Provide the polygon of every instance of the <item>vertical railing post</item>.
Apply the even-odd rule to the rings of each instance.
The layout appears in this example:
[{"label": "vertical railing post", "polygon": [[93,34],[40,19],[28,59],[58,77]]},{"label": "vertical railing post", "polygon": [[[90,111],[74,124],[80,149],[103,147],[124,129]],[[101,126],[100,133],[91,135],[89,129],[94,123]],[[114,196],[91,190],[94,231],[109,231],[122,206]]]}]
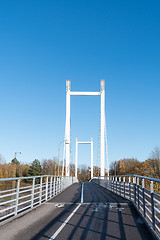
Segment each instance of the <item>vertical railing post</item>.
[{"label": "vertical railing post", "polygon": [[52,178],[52,196],[54,196],[54,175]]},{"label": "vertical railing post", "polygon": [[55,192],[56,196],[58,192],[58,186],[57,188],[58,182],[58,177],[56,177],[55,186]]},{"label": "vertical railing post", "polygon": [[134,202],[136,206],[136,177],[133,177],[133,186],[134,190],[133,188],[134,196]]},{"label": "vertical railing post", "polygon": [[50,199],[52,196],[52,175],[50,178]]},{"label": "vertical railing post", "polygon": [[121,196],[121,177],[119,177],[119,192]]},{"label": "vertical railing post", "polygon": [[61,182],[61,186],[63,192],[64,187],[63,182],[63,177],[62,175]]},{"label": "vertical railing post", "polygon": [[144,179],[142,179],[142,187],[143,201],[143,213],[144,217],[146,217],[145,206],[145,191],[144,187],[145,187],[144,183]]},{"label": "vertical railing post", "polygon": [[46,178],[46,195],[45,199],[47,202],[48,196],[48,175]]},{"label": "vertical railing post", "polygon": [[153,187],[153,181],[150,181],[150,185],[151,199],[151,204],[152,218],[152,224],[154,230],[155,228],[155,217],[154,204],[154,194],[153,190],[154,192]]},{"label": "vertical railing post", "polygon": [[139,205],[139,201],[140,203],[139,198],[139,176],[137,179],[137,189],[138,201],[138,210],[140,206]]},{"label": "vertical railing post", "polygon": [[42,201],[42,178],[44,177],[41,177],[40,180],[40,189],[39,200],[40,205]]},{"label": "vertical railing post", "polygon": [[107,176],[107,187],[109,190],[109,176]]},{"label": "vertical railing post", "polygon": [[123,177],[123,183],[124,187],[123,192],[124,190],[124,198],[125,196],[125,177]]},{"label": "vertical railing post", "polygon": [[17,215],[18,209],[19,195],[20,181],[20,179],[18,179],[17,184],[16,196],[16,200],[15,211],[15,217]]},{"label": "vertical railing post", "polygon": [[110,187],[110,183],[111,179],[110,181],[111,177],[109,175],[109,182],[108,189],[111,190]]},{"label": "vertical railing post", "polygon": [[115,192],[115,177],[113,177],[113,192]]},{"label": "vertical railing post", "polygon": [[56,187],[56,182],[55,184],[56,180],[54,176],[54,197],[56,194],[56,189],[55,191]]},{"label": "vertical railing post", "polygon": [[[60,193],[62,191],[61,188],[61,177],[59,177],[60,185]],[[72,176],[72,178],[73,178],[73,177]]]},{"label": "vertical railing post", "polygon": [[63,177],[63,189],[65,189],[65,183],[66,181],[64,175]]},{"label": "vertical railing post", "polygon": [[131,177],[129,175],[129,198],[131,201]]},{"label": "vertical railing post", "polygon": [[113,191],[113,185],[114,177],[111,177],[111,191]]},{"label": "vertical railing post", "polygon": [[56,178],[55,185],[55,195],[57,195],[58,189],[57,191],[57,186],[58,182],[57,184],[58,178],[56,176],[55,180]]},{"label": "vertical railing post", "polygon": [[61,177],[59,177],[60,190],[59,192],[61,192]]},{"label": "vertical railing post", "polygon": [[31,202],[31,208],[33,208],[34,204],[34,196],[35,182],[35,177],[33,177],[32,188]]},{"label": "vertical railing post", "polygon": [[117,193],[117,177],[115,178],[116,184],[116,195]]},{"label": "vertical railing post", "polygon": [[59,177],[57,177],[57,195],[59,192]]},{"label": "vertical railing post", "polygon": [[60,193],[60,177],[58,177],[58,193]]},{"label": "vertical railing post", "polygon": [[[62,176],[61,178],[60,176],[60,187],[62,193],[63,187]],[[73,178],[73,177],[72,176],[72,178]]]}]

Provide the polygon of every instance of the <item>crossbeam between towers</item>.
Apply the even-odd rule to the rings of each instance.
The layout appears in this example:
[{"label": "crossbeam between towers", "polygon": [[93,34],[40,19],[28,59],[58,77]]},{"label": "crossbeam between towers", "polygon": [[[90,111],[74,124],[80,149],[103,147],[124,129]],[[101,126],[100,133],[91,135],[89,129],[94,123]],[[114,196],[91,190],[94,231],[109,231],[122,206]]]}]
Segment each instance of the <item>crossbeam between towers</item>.
[{"label": "crossbeam between towers", "polygon": [[73,95],[76,96],[74,95],[79,96],[100,96],[101,94],[101,92],[70,92],[70,95]]}]

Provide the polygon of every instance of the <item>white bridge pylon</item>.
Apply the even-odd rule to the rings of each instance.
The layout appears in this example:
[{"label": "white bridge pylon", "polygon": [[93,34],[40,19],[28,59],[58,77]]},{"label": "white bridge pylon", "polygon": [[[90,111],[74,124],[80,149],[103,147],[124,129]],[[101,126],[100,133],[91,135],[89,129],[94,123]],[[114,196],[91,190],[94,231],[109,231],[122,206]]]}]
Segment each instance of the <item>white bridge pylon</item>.
[{"label": "white bridge pylon", "polygon": [[65,137],[66,155],[66,176],[69,176],[70,174],[70,168],[69,170],[70,162],[70,96],[100,96],[101,98],[101,152],[101,176],[104,176],[104,172],[105,150],[105,133],[104,135],[105,127],[105,84],[104,80],[101,80],[101,91],[99,92],[78,92],[70,91],[70,80],[66,80],[66,132]]},{"label": "white bridge pylon", "polygon": [[91,146],[91,178],[93,178],[93,137],[91,137],[91,141],[89,142],[84,142],[78,141],[78,137],[76,137],[76,151],[75,166],[75,176],[77,179],[77,175],[78,163],[78,144],[90,144]]}]

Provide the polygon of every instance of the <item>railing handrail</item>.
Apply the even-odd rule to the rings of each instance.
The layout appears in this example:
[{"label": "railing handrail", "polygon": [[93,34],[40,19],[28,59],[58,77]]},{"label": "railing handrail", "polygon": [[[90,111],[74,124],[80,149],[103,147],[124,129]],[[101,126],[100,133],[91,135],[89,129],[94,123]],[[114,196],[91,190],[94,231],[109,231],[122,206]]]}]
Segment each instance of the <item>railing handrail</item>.
[{"label": "railing handrail", "polygon": [[22,179],[31,179],[35,178],[48,177],[58,177],[63,178],[61,177],[66,178],[73,177],[71,176],[64,176],[50,175],[40,175],[38,176],[34,176],[22,177],[8,178],[0,178],[0,181],[10,181]]},{"label": "railing handrail", "polygon": [[130,175],[114,175],[106,176],[102,176],[92,177],[95,178],[102,178],[106,177],[104,178],[117,177],[138,177],[139,178],[148,180],[158,182],[160,183],[160,179],[156,178],[149,177],[137,175],[132,174]]}]

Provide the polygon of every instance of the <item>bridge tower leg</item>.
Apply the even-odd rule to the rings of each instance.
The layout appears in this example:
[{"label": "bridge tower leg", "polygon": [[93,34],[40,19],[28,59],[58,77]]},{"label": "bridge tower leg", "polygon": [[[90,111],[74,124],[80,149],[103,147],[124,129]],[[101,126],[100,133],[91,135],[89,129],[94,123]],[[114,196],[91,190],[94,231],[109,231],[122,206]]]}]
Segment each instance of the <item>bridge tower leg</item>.
[{"label": "bridge tower leg", "polygon": [[104,80],[101,80],[101,176],[104,176],[104,167],[106,166],[104,166],[105,150],[104,138],[105,122],[105,85]]},{"label": "bridge tower leg", "polygon": [[93,137],[91,137],[91,178],[93,178]]},{"label": "bridge tower leg", "polygon": [[66,176],[69,176],[70,174],[70,167],[69,169],[70,165],[70,80],[67,80],[66,83],[66,137],[65,141],[66,147]]},{"label": "bridge tower leg", "polygon": [[77,171],[78,157],[78,137],[76,137],[76,152],[75,165],[75,176],[77,179]]}]

